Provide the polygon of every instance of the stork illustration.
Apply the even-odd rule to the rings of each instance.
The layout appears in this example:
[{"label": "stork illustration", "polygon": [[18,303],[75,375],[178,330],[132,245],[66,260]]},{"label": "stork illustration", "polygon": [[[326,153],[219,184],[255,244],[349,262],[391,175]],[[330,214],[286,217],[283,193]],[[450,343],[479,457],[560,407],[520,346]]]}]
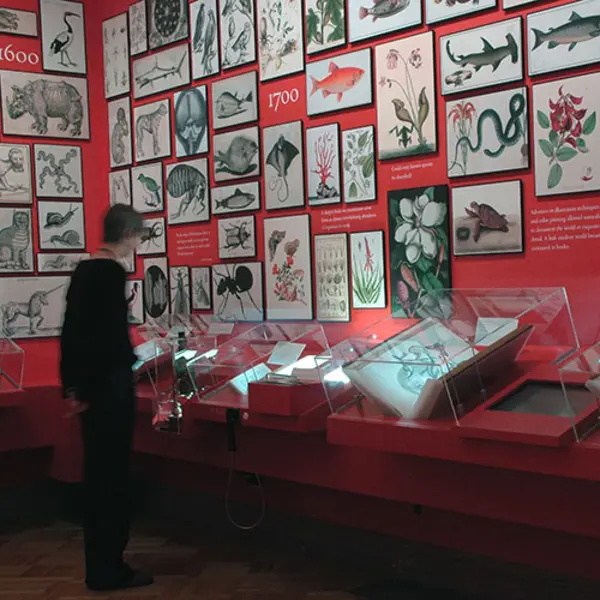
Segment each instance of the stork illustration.
[{"label": "stork illustration", "polygon": [[50,46],[51,55],[56,55],[60,54],[60,64],[66,67],[77,66],[77,64],[72,61],[68,53],[68,51],[74,40],[74,31],[69,19],[73,17],[80,18],[78,14],[68,11],[63,14],[63,20],[66,26],[66,30],[62,31],[55,37]]}]

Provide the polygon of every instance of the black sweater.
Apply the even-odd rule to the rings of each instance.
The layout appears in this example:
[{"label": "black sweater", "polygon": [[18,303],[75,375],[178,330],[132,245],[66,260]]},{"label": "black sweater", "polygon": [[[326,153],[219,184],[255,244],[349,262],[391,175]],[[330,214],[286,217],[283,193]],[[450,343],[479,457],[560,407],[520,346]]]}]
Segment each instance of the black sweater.
[{"label": "black sweater", "polygon": [[136,359],[129,337],[128,322],[128,308],[125,294],[126,274],[121,265],[111,259],[92,259],[80,262],[73,274],[67,296],[61,340],[61,359],[60,366],[61,378],[64,392],[74,389],[86,394],[92,391],[110,373],[131,368]]}]

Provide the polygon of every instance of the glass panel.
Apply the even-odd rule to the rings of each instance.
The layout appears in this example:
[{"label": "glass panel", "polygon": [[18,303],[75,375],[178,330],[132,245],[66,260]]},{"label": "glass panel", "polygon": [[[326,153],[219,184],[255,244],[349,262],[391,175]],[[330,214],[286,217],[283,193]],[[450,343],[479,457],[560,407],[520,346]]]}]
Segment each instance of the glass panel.
[{"label": "glass panel", "polygon": [[6,336],[0,335],[0,393],[5,393],[23,390],[24,356],[24,351],[16,343]]}]

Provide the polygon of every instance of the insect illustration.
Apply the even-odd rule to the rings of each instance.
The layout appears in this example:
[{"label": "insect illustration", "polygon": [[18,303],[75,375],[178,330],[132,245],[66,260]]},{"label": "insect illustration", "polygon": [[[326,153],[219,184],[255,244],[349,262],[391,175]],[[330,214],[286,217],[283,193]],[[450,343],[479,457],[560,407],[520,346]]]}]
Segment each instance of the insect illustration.
[{"label": "insect illustration", "polygon": [[54,245],[59,244],[65,246],[74,248],[83,247],[82,241],[78,232],[74,230],[68,230],[61,234],[56,234],[51,236],[49,242]]},{"label": "insect illustration", "polygon": [[189,284],[189,273],[187,268],[176,268],[171,270],[172,281],[174,278],[174,285],[171,286],[172,298],[172,308],[173,314],[182,315],[188,315],[190,311]]},{"label": "insect illustration", "polygon": [[191,205],[192,207],[192,212],[201,215],[207,210],[205,195],[206,196],[207,183],[205,175],[198,169],[187,164],[177,164],[170,172],[167,178],[167,189],[171,198],[181,198],[178,209],[171,217],[174,221],[185,215]]},{"label": "insect illustration", "polygon": [[164,230],[162,226],[159,222],[155,222],[149,227],[145,229],[141,236],[141,245],[147,244],[148,248],[146,249],[150,250],[153,245],[160,249],[161,249],[161,244],[156,240],[160,240],[164,234]]},{"label": "insect illustration", "polygon": [[70,205],[69,210],[65,213],[55,212],[51,212],[47,213],[46,218],[46,222],[44,225],[44,229],[55,228],[63,227],[70,222],[75,213],[80,207],[73,208],[73,205]]},{"label": "insect illustration", "polygon": [[253,221],[249,219],[244,221],[235,220],[231,223],[225,224],[227,221],[221,221],[221,229],[219,237],[221,244],[220,249],[225,251],[225,254],[236,256],[248,255],[248,251],[253,253]]},{"label": "insect illustration", "polygon": [[193,284],[194,300],[193,304],[195,309],[201,309],[210,308],[210,300],[208,292],[205,287],[204,280],[202,273],[203,272],[199,272],[194,279]]},{"label": "insect illustration", "polygon": [[[234,267],[233,274],[230,270],[229,265],[225,265],[225,273],[221,273],[213,266],[213,271],[215,275],[216,294],[221,300],[219,307],[216,314],[220,316],[224,314],[231,296],[233,296],[239,301],[241,313],[244,318],[246,317],[245,306],[241,295],[245,294],[257,311],[261,312],[250,292],[254,284],[254,277],[251,270],[246,265],[239,265]],[[221,278],[216,282],[216,277]]]}]

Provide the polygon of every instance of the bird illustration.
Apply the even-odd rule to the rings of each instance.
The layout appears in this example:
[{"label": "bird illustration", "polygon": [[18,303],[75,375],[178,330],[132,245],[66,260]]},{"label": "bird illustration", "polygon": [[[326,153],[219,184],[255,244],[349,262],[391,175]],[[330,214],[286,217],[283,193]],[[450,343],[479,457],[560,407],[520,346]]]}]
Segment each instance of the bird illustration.
[{"label": "bird illustration", "polygon": [[208,74],[212,72],[212,61],[215,53],[213,48],[216,32],[216,17],[214,11],[210,10],[208,17],[204,38],[203,57],[204,72]]},{"label": "bird illustration", "polygon": [[227,17],[234,12],[235,6],[235,0],[225,0],[225,6],[222,8],[221,13],[222,18],[226,18]]},{"label": "bird illustration", "polygon": [[196,53],[200,53],[201,49],[202,49],[203,35],[205,16],[205,6],[203,2],[200,6],[196,21],[193,42],[193,51]]},{"label": "bird illustration", "polygon": [[245,23],[243,31],[239,35],[231,48],[241,56],[247,50],[248,44],[250,40],[251,28],[249,23]]},{"label": "bird illustration", "polygon": [[146,192],[147,196],[145,200],[146,205],[152,207],[156,207],[160,205],[160,187],[155,179],[146,176],[141,173],[138,177],[143,189]]},{"label": "bird illustration", "polygon": [[66,30],[61,32],[55,37],[50,46],[50,51],[51,55],[55,55],[60,54],[59,63],[66,67],[77,66],[77,64],[71,60],[68,51],[74,40],[74,31],[69,19],[73,17],[80,18],[78,14],[68,11],[63,14],[63,20],[66,26]]}]

